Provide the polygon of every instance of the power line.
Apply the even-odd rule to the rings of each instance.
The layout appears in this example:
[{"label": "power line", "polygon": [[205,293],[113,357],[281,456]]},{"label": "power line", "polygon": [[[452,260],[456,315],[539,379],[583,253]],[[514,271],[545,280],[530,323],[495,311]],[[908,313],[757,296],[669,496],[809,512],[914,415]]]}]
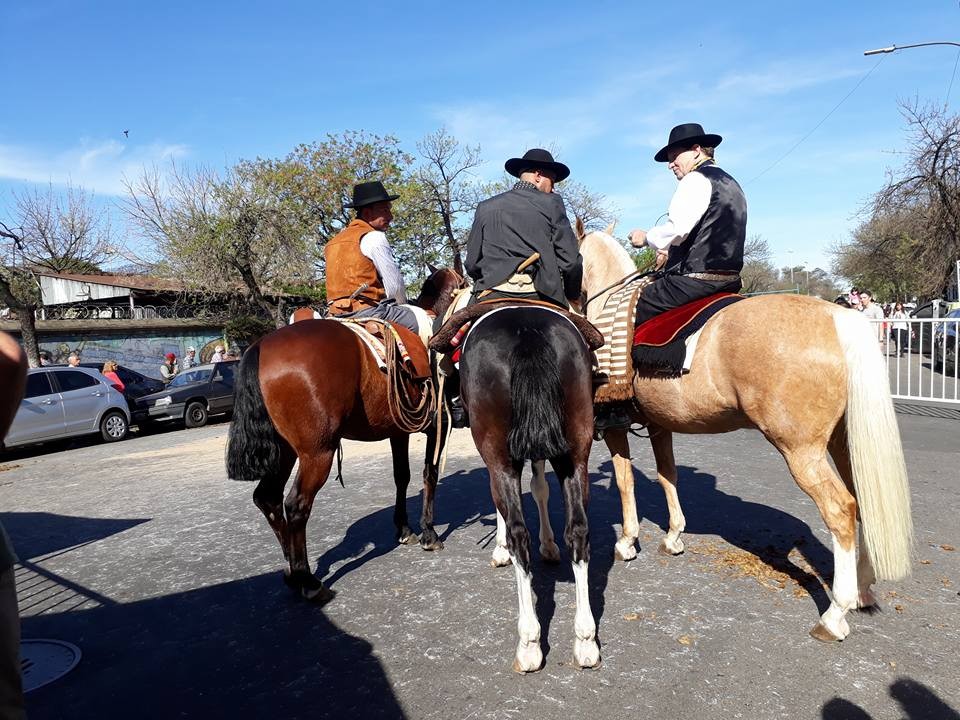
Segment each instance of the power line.
[{"label": "power line", "polygon": [[958,50],[957,58],[954,66],[947,92],[945,102],[945,107],[949,105],[949,100],[957,69],[958,63],[960,63],[960,50]]},{"label": "power line", "polygon": [[746,183],[751,183],[763,176],[787,157],[819,128],[861,86],[883,61],[884,57],[882,54],[880,59],[832,109],[807,133],[768,167]]}]

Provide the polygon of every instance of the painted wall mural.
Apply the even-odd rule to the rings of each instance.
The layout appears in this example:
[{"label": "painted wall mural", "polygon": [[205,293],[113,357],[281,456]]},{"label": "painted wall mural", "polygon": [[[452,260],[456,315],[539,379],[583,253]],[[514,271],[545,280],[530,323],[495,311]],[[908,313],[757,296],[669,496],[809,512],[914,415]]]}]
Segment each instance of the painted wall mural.
[{"label": "painted wall mural", "polygon": [[220,329],[189,328],[179,333],[168,329],[162,331],[134,330],[126,334],[86,332],[82,333],[39,333],[39,348],[50,352],[53,364],[65,364],[70,353],[77,352],[83,362],[103,362],[110,360],[150,377],[160,378],[159,369],[166,353],[173,352],[180,360],[190,345],[196,348],[200,362],[208,361],[216,344],[224,344]]}]

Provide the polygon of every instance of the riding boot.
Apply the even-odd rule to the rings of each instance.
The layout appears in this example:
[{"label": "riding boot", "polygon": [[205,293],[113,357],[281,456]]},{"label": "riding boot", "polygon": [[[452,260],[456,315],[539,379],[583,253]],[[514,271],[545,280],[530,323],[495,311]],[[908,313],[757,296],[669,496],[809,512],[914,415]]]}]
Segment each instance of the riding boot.
[{"label": "riding boot", "polygon": [[451,417],[451,424],[453,428],[460,429],[469,427],[469,418],[467,412],[460,395],[457,395],[449,399],[449,409]]},{"label": "riding boot", "polygon": [[600,404],[596,407],[595,414],[595,436],[601,437],[606,430],[617,428],[630,428],[632,424],[632,419],[630,411],[630,404],[625,402],[609,402]]}]

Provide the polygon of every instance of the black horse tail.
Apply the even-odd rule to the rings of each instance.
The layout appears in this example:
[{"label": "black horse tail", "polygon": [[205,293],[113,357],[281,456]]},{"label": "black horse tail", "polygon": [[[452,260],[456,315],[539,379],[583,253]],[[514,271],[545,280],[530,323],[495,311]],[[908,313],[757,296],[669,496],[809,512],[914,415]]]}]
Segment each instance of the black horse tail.
[{"label": "black horse tail", "polygon": [[512,372],[510,385],[512,418],[511,426],[508,436],[508,448],[512,460],[521,462],[526,459],[543,460],[563,455],[570,450],[564,432],[564,393],[559,366],[559,360],[556,348],[548,342],[537,342],[528,335],[512,352],[511,363]]},{"label": "black horse tail", "polygon": [[230,426],[226,462],[228,478],[241,481],[263,481],[278,473],[282,444],[286,442],[281,438],[271,420],[264,401],[259,380],[260,344],[255,344],[245,352],[235,376],[235,398],[232,422]]}]

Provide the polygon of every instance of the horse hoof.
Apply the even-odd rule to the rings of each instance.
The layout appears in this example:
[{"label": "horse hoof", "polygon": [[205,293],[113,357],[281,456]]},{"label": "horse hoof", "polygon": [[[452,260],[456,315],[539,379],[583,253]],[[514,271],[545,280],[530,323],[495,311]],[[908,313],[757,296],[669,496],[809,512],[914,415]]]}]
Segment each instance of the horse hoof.
[{"label": "horse hoof", "polygon": [[419,543],[419,537],[408,528],[403,528],[398,535],[398,544],[411,545]]},{"label": "horse hoof", "polygon": [[548,544],[541,544],[540,549],[541,558],[544,563],[553,565],[561,563],[560,552],[556,542],[551,542]]},{"label": "horse hoof", "polygon": [[509,553],[505,547],[497,546],[492,554],[491,563],[491,567],[504,567],[511,564],[511,559]]},{"label": "horse hoof", "polygon": [[520,674],[525,674],[537,672],[543,667],[543,655],[538,645],[534,645],[522,651],[518,649],[512,667],[514,671]]},{"label": "horse hoof", "polygon": [[615,545],[614,554],[616,560],[627,562],[637,558],[637,551],[632,539],[628,541],[622,540]]},{"label": "horse hoof", "polygon": [[858,609],[869,611],[879,610],[879,606],[875,596],[871,590],[867,589],[859,593],[858,602]]},{"label": "horse hoof", "polygon": [[599,648],[595,640],[583,640],[577,639],[575,641],[573,657],[574,662],[580,669],[594,669],[599,667],[601,663]]},{"label": "horse hoof", "polygon": [[821,621],[809,632],[810,636],[819,641],[829,643],[841,641],[844,639],[836,635]]},{"label": "horse hoof", "polygon": [[670,556],[674,556],[682,554],[684,551],[684,546],[682,541],[678,539],[676,541],[670,542],[665,539],[661,541],[658,550],[659,554]]},{"label": "horse hoof", "polygon": [[425,551],[439,551],[443,549],[444,545],[442,541],[438,538],[431,540],[424,540],[422,537],[420,541],[421,548]]}]

